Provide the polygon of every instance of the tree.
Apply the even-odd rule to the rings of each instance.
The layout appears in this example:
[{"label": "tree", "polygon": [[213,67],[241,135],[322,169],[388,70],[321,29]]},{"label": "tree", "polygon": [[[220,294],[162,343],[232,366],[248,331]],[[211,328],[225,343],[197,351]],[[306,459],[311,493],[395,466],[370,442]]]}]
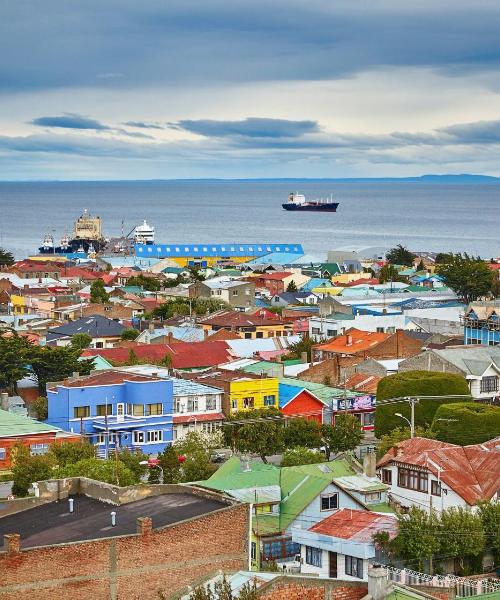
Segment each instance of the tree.
[{"label": "tree", "polygon": [[[381,437],[379,445],[377,447],[377,458],[381,458],[383,456],[394,446],[398,443],[405,440],[410,439],[411,436],[410,427],[397,427],[390,432],[382,436]],[[434,432],[430,429],[425,429],[421,427],[416,427],[415,434],[418,437],[423,437],[429,439],[433,439],[436,437]]]},{"label": "tree", "polygon": [[289,283],[286,289],[286,292],[296,292],[298,291],[297,286],[294,280],[292,279]]},{"label": "tree", "polygon": [[500,279],[496,278],[495,276],[492,283],[491,292],[493,298],[500,298]]},{"label": "tree", "polygon": [[50,450],[53,459],[53,463],[59,467],[63,467],[69,464],[77,463],[79,461],[91,458],[95,458],[95,447],[86,440],[78,442],[64,442],[60,443],[56,442],[51,445]]},{"label": "tree", "polygon": [[485,540],[482,520],[480,515],[462,507],[454,507],[446,510],[441,513],[440,523],[441,543],[441,550],[449,556],[458,559],[462,572],[465,567],[465,561],[471,557],[475,557],[481,554],[485,545]]},{"label": "tree", "polygon": [[128,340],[132,341],[136,339],[138,337],[139,333],[140,332],[135,329],[131,328],[124,330],[121,335],[121,339],[124,340]]},{"label": "tree", "polygon": [[[283,430],[283,422],[279,410],[270,408],[250,411],[241,411],[235,412],[227,422],[224,428],[226,438],[233,448],[243,453],[250,453],[259,455],[263,462],[267,464],[267,457],[272,455],[281,453],[284,449]],[[254,421],[243,424],[230,425],[230,421],[243,421],[248,420]],[[276,420],[272,419],[274,416]]]},{"label": "tree", "polygon": [[322,445],[321,430],[321,425],[316,421],[303,418],[295,418],[287,421],[287,425],[283,431],[283,436],[284,446],[287,448],[294,448],[300,446],[306,448],[318,448]]},{"label": "tree", "polygon": [[148,461],[148,455],[137,451],[132,452],[126,448],[118,452],[118,458],[133,474],[135,482],[139,484],[148,469],[147,465],[142,465],[139,463]]},{"label": "tree", "polygon": [[398,554],[408,560],[418,562],[418,570],[423,571],[423,561],[431,559],[439,552],[441,546],[440,539],[438,532],[439,524],[434,512],[430,514],[419,508],[415,507],[411,507],[408,514],[398,514],[398,534],[394,541],[394,546]]},{"label": "tree", "polygon": [[105,289],[104,283],[101,279],[97,279],[92,282],[90,289],[90,303],[107,303],[109,300],[109,296]]},{"label": "tree", "polygon": [[389,263],[399,265],[412,266],[415,255],[404,246],[400,244],[395,247],[389,250],[386,254],[386,258]]},{"label": "tree", "polygon": [[478,504],[479,515],[480,515],[485,536],[485,543],[487,547],[491,549],[494,554],[495,564],[500,563],[500,503],[494,502],[483,501]]},{"label": "tree", "polygon": [[47,419],[48,415],[48,402],[47,397],[43,396],[38,396],[35,401],[31,404],[31,408],[35,411],[36,419],[43,421]]},{"label": "tree", "polygon": [[449,287],[467,304],[476,300],[482,297],[488,296],[491,291],[495,274],[481,258],[470,256],[466,253],[462,254],[458,253],[449,256],[447,262],[439,265],[436,271],[442,277],[445,284]]},{"label": "tree", "polygon": [[52,478],[54,464],[51,455],[37,455],[31,456],[28,448],[22,444],[18,444],[13,447],[12,457],[13,459],[12,475],[13,483],[12,492],[16,497],[27,497],[32,483],[45,480]]},{"label": "tree", "polygon": [[303,337],[300,341],[290,344],[288,348],[288,353],[282,359],[287,360],[301,359],[304,352],[307,354],[307,360],[311,362],[312,351],[312,347],[317,344],[325,340],[316,341],[312,338],[308,337]]},{"label": "tree", "polygon": [[75,349],[80,351],[80,352],[89,347],[92,341],[92,337],[86,333],[76,333],[71,338],[71,347]]},{"label": "tree", "polygon": [[323,435],[323,440],[326,450],[327,459],[330,459],[330,452],[343,452],[353,450],[359,445],[363,437],[359,421],[355,416],[348,413],[342,413],[335,417],[335,425],[323,425],[322,431]]},{"label": "tree", "polygon": [[396,267],[391,264],[387,264],[382,267],[381,268],[378,274],[379,283],[396,282],[405,282],[406,278],[399,275]]},{"label": "tree", "polygon": [[222,581],[215,582],[213,588],[209,585],[202,585],[195,588],[191,593],[188,600],[257,600],[258,596],[256,583],[247,583],[237,589],[236,595],[233,593],[231,585],[224,574]]},{"label": "tree", "polygon": [[0,336],[0,389],[5,389],[13,393],[17,392],[17,381],[25,377],[29,373],[27,357],[33,346],[26,338],[19,336],[15,331],[8,337]]},{"label": "tree", "polygon": [[221,437],[216,435],[208,435],[202,434],[196,431],[191,431],[185,437],[174,444],[174,448],[178,455],[184,456],[185,460],[180,466],[181,482],[187,482],[207,479],[217,470],[217,466],[209,461],[212,451],[215,447],[220,446]]},{"label": "tree", "polygon": [[41,347],[37,346],[31,346],[28,358],[31,370],[38,383],[39,389],[42,394],[46,392],[46,384],[50,381],[61,381],[77,372],[81,375],[88,375],[94,368],[94,358],[80,359],[80,350],[71,346],[59,347],[45,346]]},{"label": "tree", "polygon": [[11,266],[15,262],[13,254],[9,251],[6,250],[2,248],[0,248],[0,266]]},{"label": "tree", "polygon": [[435,262],[436,264],[440,264],[447,263],[452,259],[453,255],[453,253],[441,253],[443,252],[436,254]]},{"label": "tree", "polygon": [[311,450],[305,447],[298,446],[285,451],[282,458],[281,467],[299,466],[300,465],[320,463],[325,462],[325,457],[323,453]]},{"label": "tree", "polygon": [[127,365],[135,365],[139,364],[139,359],[133,348],[129,349]]},{"label": "tree", "polygon": [[165,446],[165,450],[157,455],[163,470],[163,483],[174,484],[179,483],[181,479],[181,473],[180,468],[179,455],[176,449],[173,445]]},{"label": "tree", "polygon": [[147,277],[142,273],[134,277],[129,278],[127,282],[127,286],[135,286],[140,287],[144,290],[154,292],[161,290],[161,281],[154,277]]},{"label": "tree", "polygon": [[436,412],[432,426],[436,438],[441,441],[462,445],[468,445],[479,444],[497,437],[500,427],[500,407],[472,402],[459,402],[441,405]]},{"label": "tree", "polygon": [[422,259],[420,259],[420,261],[417,266],[416,270],[419,271],[425,271],[425,267],[424,263]]},{"label": "tree", "polygon": [[56,470],[55,475],[57,478],[78,477],[85,477],[99,481],[123,487],[138,483],[132,471],[122,462],[113,458],[105,460],[94,458],[88,458],[79,461],[73,464],[68,464]]}]

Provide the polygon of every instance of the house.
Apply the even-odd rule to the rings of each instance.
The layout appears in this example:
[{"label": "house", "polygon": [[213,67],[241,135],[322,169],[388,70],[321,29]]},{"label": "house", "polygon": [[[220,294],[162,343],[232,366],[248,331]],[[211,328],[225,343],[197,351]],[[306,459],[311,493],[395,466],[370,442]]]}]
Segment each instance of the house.
[{"label": "house", "polygon": [[402,358],[416,355],[420,352],[423,344],[421,340],[416,339],[408,335],[403,330],[398,330],[394,333],[372,332],[363,331],[355,328],[351,328],[346,330],[344,335],[340,335],[325,343],[314,346],[312,351],[314,361],[320,361],[335,357],[336,355],[361,357],[366,358],[370,357],[379,359]]},{"label": "house", "polygon": [[12,465],[11,460],[12,456],[11,453],[14,445],[21,444],[29,449],[31,455],[44,454],[48,452],[52,443],[56,442],[75,442],[81,439],[79,435],[69,433],[60,427],[60,423],[56,426],[44,423],[38,421],[13,412],[0,409],[0,471],[10,469]]},{"label": "house", "polygon": [[90,346],[92,348],[113,348],[121,338],[121,335],[126,328],[118,322],[99,315],[93,315],[87,317],[81,318],[58,327],[48,330],[46,338],[48,345],[59,346],[66,346],[70,344],[73,335],[82,333],[90,335],[92,339]]},{"label": "house", "polygon": [[88,435],[91,442],[98,446],[105,455],[110,448],[120,448],[139,449],[149,454],[162,451],[173,439],[173,382],[154,376],[142,375],[114,370],[103,371],[86,376],[68,378],[61,382],[47,384],[48,412],[47,424],[56,424],[68,431],[82,433]]},{"label": "house", "polygon": [[140,333],[136,339],[137,343],[152,344],[169,344],[177,340],[187,342],[200,342],[207,338],[206,332],[201,328],[187,325],[183,326],[168,326],[156,328],[152,322],[149,327]]},{"label": "house", "polygon": [[[375,477],[365,475],[359,464],[346,457],[342,456],[333,461],[316,464],[281,468],[256,461],[241,461],[236,457],[232,457],[225,463],[207,480],[197,483],[203,487],[225,492],[229,496],[252,505],[252,567],[258,569],[272,560],[281,564],[292,561],[301,548],[292,538],[293,528],[306,529],[343,508],[367,510],[391,510],[385,503],[386,486]],[[382,500],[372,501],[365,492],[366,488],[379,492]],[[368,496],[368,504],[361,499]],[[341,484],[336,480],[346,480]]]},{"label": "house", "polygon": [[400,311],[384,309],[386,310],[377,314],[358,314],[334,313],[325,318],[316,315],[312,315],[309,321],[309,334],[313,339],[318,340],[326,338],[330,338],[345,334],[347,329],[354,328],[365,331],[384,333],[394,333],[398,329],[416,329],[417,325],[413,324],[411,318]]},{"label": "house", "polygon": [[220,368],[197,374],[187,374],[183,376],[199,383],[224,389],[224,396],[222,405],[224,414],[229,415],[237,411],[268,408],[279,408],[279,393],[278,389],[279,381],[277,377],[271,377],[238,371],[225,370]]},{"label": "house", "polygon": [[280,272],[271,272],[253,275],[248,279],[255,282],[256,287],[265,288],[271,296],[278,295],[286,291],[289,285],[293,282],[298,289],[309,281],[309,277],[300,272],[286,271],[282,271]]},{"label": "house", "polygon": [[292,292],[286,292],[286,291],[273,296],[270,300],[270,306],[274,308],[275,307],[282,308],[291,305],[301,305],[305,304],[310,305],[316,305],[319,299],[314,293],[302,291]]},{"label": "house", "polygon": [[422,370],[453,373],[464,376],[469,384],[470,392],[475,400],[491,401],[499,396],[500,388],[500,346],[480,346],[472,345],[470,346],[448,347],[443,349],[431,348],[399,363],[399,372],[414,370]]},{"label": "house", "polygon": [[377,462],[377,472],[382,482],[390,486],[389,494],[393,502],[404,508],[415,506],[428,510],[433,509],[440,511],[453,507],[473,508],[480,501],[492,501],[500,499],[499,494],[500,455],[498,439],[478,445],[462,446],[419,437],[397,443]]},{"label": "house", "polygon": [[464,343],[467,345],[481,344],[494,346],[500,344],[500,299],[486,302],[471,302],[466,309],[463,321],[464,327]]},{"label": "house", "polygon": [[9,268],[11,272],[23,279],[38,278],[51,278],[56,280],[59,279],[60,274],[64,267],[64,262],[50,261],[38,261],[29,259],[25,259],[15,263]]},{"label": "house", "polygon": [[197,282],[196,287],[199,296],[222,300],[228,304],[234,309],[243,311],[247,310],[255,305],[255,282],[223,276],[205,280],[202,282]]},{"label": "house", "polygon": [[268,338],[287,335],[293,332],[293,327],[292,323],[284,320],[278,315],[270,316],[266,310],[266,314],[262,315],[258,312],[252,314],[248,314],[237,311],[221,311],[198,321],[198,322],[206,331],[217,331],[220,329],[237,332],[243,339],[264,338]]},{"label": "house", "polygon": [[398,523],[396,516],[389,514],[381,514],[376,512],[344,508],[325,518],[308,528],[292,528],[292,539],[294,543],[300,544],[301,570],[302,574],[346,580],[359,580],[368,581],[368,569],[373,560],[379,561],[384,558],[381,553],[376,547],[373,537],[375,532],[386,532],[391,539],[397,535]]},{"label": "house", "polygon": [[279,383],[279,407],[282,413],[287,416],[299,416],[322,423],[331,423],[331,407],[312,392],[305,388],[287,384]]}]

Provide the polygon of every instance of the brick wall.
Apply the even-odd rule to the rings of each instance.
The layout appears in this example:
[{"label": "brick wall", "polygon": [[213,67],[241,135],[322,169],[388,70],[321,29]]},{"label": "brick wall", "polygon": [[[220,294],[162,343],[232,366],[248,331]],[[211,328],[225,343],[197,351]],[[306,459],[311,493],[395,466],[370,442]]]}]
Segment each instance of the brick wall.
[{"label": "brick wall", "polygon": [[262,600],[361,600],[368,592],[367,583],[363,582],[350,582],[327,579],[316,579],[297,576],[282,576],[263,586],[260,590],[259,597]]},{"label": "brick wall", "polygon": [[140,534],[58,545],[15,551],[15,543],[9,539],[11,551],[0,552],[0,600],[17,600],[26,596],[33,600],[49,600],[66,597],[76,600],[122,600],[158,600],[162,591],[167,599],[201,577],[208,577],[218,570],[233,571],[247,568],[247,556],[248,506],[237,505],[157,530],[151,530],[146,522],[142,521],[142,530]]}]

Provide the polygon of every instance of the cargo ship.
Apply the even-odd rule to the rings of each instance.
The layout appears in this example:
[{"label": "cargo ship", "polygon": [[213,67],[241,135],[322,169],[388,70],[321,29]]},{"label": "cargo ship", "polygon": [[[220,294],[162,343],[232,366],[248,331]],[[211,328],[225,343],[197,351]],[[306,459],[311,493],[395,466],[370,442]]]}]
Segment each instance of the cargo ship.
[{"label": "cargo ship", "polygon": [[339,202],[334,202],[332,198],[324,200],[317,200],[307,201],[303,194],[295,193],[290,193],[288,197],[288,202],[282,204],[283,209],[290,211],[303,211],[326,212],[336,212],[339,205]]},{"label": "cargo ship", "polygon": [[101,220],[99,216],[91,216],[88,209],[84,209],[82,215],[75,221],[73,235],[71,239],[69,235],[64,235],[59,246],[55,246],[53,237],[50,233],[44,237],[43,244],[39,249],[39,254],[59,254],[82,253],[90,254],[101,251],[105,245],[106,241],[102,233]]}]

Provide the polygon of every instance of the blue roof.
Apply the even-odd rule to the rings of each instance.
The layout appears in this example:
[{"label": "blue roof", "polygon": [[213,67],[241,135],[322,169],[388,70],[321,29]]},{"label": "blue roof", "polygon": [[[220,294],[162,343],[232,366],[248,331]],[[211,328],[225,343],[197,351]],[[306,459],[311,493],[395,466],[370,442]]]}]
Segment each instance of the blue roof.
[{"label": "blue roof", "polygon": [[304,388],[297,386],[279,383],[279,408],[281,409],[304,389]]},{"label": "blue roof", "polygon": [[304,254],[301,244],[260,244],[256,243],[252,244],[233,243],[223,244],[188,244],[174,243],[172,244],[154,244],[150,245],[140,244],[135,244],[135,250],[136,256],[146,256],[162,258],[169,257],[260,257],[277,253],[286,256],[289,262],[291,257],[300,256]]},{"label": "blue roof", "polygon": [[312,291],[314,288],[319,287],[323,284],[330,286],[332,282],[328,279],[320,278],[311,278],[306,284],[301,287],[301,291]]},{"label": "blue roof", "polygon": [[298,260],[303,254],[301,253],[274,252],[258,257],[248,262],[248,264],[273,264],[282,266],[291,264]]}]

